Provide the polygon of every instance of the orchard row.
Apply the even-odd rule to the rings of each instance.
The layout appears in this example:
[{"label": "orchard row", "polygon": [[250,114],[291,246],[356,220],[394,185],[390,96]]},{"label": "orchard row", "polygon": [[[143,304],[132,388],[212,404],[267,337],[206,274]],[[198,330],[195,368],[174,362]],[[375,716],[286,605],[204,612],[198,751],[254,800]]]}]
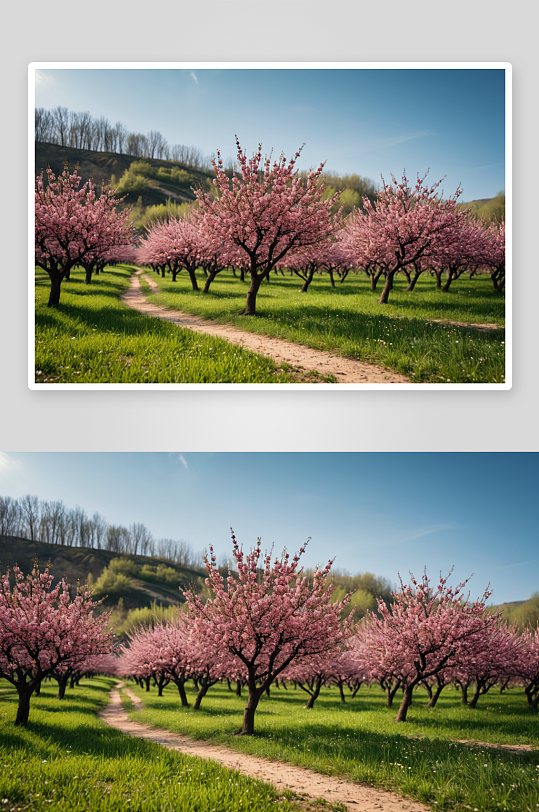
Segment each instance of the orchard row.
[{"label": "orchard row", "polygon": [[[212,547],[205,561],[210,597],[205,601],[191,591],[185,592],[188,612],[179,614],[175,622],[137,630],[119,650],[108,627],[109,614],[93,614],[99,604],[91,600],[91,592],[83,586],[71,600],[66,582],[52,586],[52,575],[35,570],[25,578],[15,566],[15,585],[10,584],[9,572],[2,577],[0,597],[0,674],[18,690],[19,702],[16,724],[27,725],[31,697],[45,677],[54,676],[64,688],[70,676],[94,668],[148,682],[154,678],[160,693],[171,680],[177,685],[183,706],[187,704],[185,681],[192,678],[198,687],[197,708],[208,689],[220,679],[234,680],[249,691],[242,732],[251,736],[259,700],[275,681],[293,681],[310,693],[309,707],[313,705],[323,684],[345,685],[357,690],[363,682],[378,683],[387,691],[389,705],[400,687],[404,696],[395,721],[405,721],[414,691],[420,684],[432,692],[432,707],[447,684],[459,685],[465,702],[470,685],[475,689],[471,704],[496,684],[522,684],[530,706],[539,705],[539,631],[527,630],[520,634],[487,607],[488,590],[475,602],[463,597],[464,582],[453,589],[442,577],[437,587],[432,589],[427,577],[401,585],[389,607],[379,599],[377,613],[371,612],[358,624],[344,612],[351,595],[334,602],[330,562],[308,579],[299,565],[304,547],[292,559],[286,551],[272,562],[270,554],[262,554],[260,542],[246,555],[232,534],[234,567],[226,578],[220,573]],[[102,661],[95,656],[115,654]]]},{"label": "orchard row", "polygon": [[379,303],[387,303],[396,273],[404,273],[412,291],[421,273],[431,272],[440,288],[445,274],[444,290],[465,271],[470,273],[489,272],[496,290],[503,291],[505,280],[505,223],[488,225],[473,219],[468,210],[456,207],[460,190],[445,200],[437,192],[441,181],[429,186],[424,177],[411,186],[406,177],[383,184],[373,203],[365,196],[362,209],[355,209],[344,221],[340,212],[331,213],[338,196],[328,197],[321,177],[323,164],[303,177],[295,167],[301,149],[288,161],[282,156],[272,163],[270,158],[262,159],[261,146],[249,160],[236,139],[239,172],[228,178],[219,151],[213,165],[215,191],[211,194],[200,189],[196,191],[197,202],[190,215],[153,223],[144,239],[139,240],[129,222],[129,208],[118,211],[118,200],[110,187],[103,187],[99,196],[90,181],[80,187],[81,179],[75,171],[71,176],[66,168],[57,179],[49,168],[46,185],[42,173],[36,180],[35,220],[36,234],[36,263],[50,274],[51,286],[49,306],[58,307],[61,284],[76,263],[86,268],[86,282],[108,262],[119,261],[151,266],[163,274],[170,272],[173,280],[185,268],[194,290],[199,290],[195,270],[201,266],[206,273],[205,293],[218,273],[228,267],[250,277],[244,315],[256,315],[256,297],[261,284],[275,270],[287,268],[302,278],[305,292],[316,273],[337,274],[343,280],[351,269],[367,273],[373,291],[382,275],[385,280]]}]

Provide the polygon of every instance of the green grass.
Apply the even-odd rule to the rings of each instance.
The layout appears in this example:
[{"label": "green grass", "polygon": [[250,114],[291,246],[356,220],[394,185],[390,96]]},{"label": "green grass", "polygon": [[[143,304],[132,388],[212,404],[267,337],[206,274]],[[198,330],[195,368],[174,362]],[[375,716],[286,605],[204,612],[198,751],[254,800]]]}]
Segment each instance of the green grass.
[{"label": "green grass", "polygon": [[56,699],[57,683],[43,685],[41,697],[32,697],[28,729],[13,726],[16,708],[16,692],[4,681],[0,681],[0,809],[9,812],[35,811],[58,812],[85,810],[95,812],[261,812],[270,808],[276,812],[296,812],[307,809],[321,809],[318,804],[296,803],[292,793],[280,793],[272,786],[223,767],[214,762],[171,751],[151,742],[129,737],[111,728],[95,715],[107,702],[107,694],[114,680],[96,679],[83,681],[61,701]]},{"label": "green grass", "polygon": [[[162,291],[153,295],[144,280],[142,286],[153,302],[230,324],[252,332],[285,338],[305,345],[374,363],[407,375],[413,383],[501,383],[505,380],[504,300],[485,278],[457,280],[447,294],[437,291],[431,279],[420,280],[413,293],[404,292],[405,280],[397,280],[388,305],[380,307],[364,276],[353,276],[332,289],[325,277],[315,278],[307,294],[298,293],[299,279],[277,276],[258,293],[257,317],[238,317],[238,312],[245,306],[246,284],[225,271],[216,278],[208,295],[192,292],[187,276],[180,274],[174,283],[149,272]],[[138,313],[119,301],[120,294],[127,288],[132,268],[117,266],[94,279],[89,287],[84,284],[82,271],[75,270],[70,281],[63,284],[59,311],[46,308],[50,281],[44,271],[36,271],[36,383],[267,383],[336,382],[334,377],[299,372],[218,338],[201,335]],[[499,325],[499,329],[486,333],[474,329],[429,321],[436,318],[472,323],[491,322]]]},{"label": "green grass", "polygon": [[[385,705],[385,696],[379,688],[364,686],[353,700],[341,703],[336,689],[324,689],[312,710],[304,709],[307,695],[299,690],[272,689],[271,699],[263,697],[255,718],[255,737],[240,737],[232,735],[240,728],[246,696],[238,698],[224,686],[214,686],[205,698],[199,711],[181,708],[176,688],[169,685],[160,699],[155,689],[148,693],[133,685],[129,686],[145,703],[145,710],[129,712],[133,719],[200,738],[226,744],[235,750],[306,766],[325,774],[346,776],[353,780],[396,791],[431,805],[435,809],[460,810],[536,812],[539,807],[539,751],[516,753],[456,743],[455,738],[512,744],[527,743],[539,745],[539,713],[528,707],[521,689],[482,697],[476,709],[462,706],[456,691],[445,689],[435,709],[426,709],[427,693],[417,692],[406,724],[397,725],[394,721],[398,705],[390,710]],[[188,691],[190,702],[195,698],[192,685]]]},{"label": "green grass", "polygon": [[305,379],[291,370],[280,369],[272,360],[215,337],[206,336],[141,314],[123,304],[118,298],[128,286],[133,269],[125,266],[116,266],[95,278],[89,286],[84,285],[84,272],[76,268],[69,281],[63,283],[59,310],[46,308],[50,285],[48,275],[43,271],[36,271],[36,383],[292,383]]},{"label": "green grass", "polygon": [[[298,277],[272,275],[272,281],[261,286],[257,299],[257,317],[245,317],[236,315],[244,308],[247,286],[227,271],[218,274],[207,295],[191,291],[187,275],[180,273],[175,283],[169,275],[163,279],[149,269],[148,275],[159,284],[160,292],[150,296],[152,302],[231,324],[252,332],[281,337],[318,349],[335,351],[339,354],[378,364],[409,376],[413,382],[447,383],[502,383],[505,375],[505,300],[493,288],[489,277],[469,279],[461,276],[446,293],[437,290],[433,280],[420,278],[413,293],[405,293],[406,280],[398,277],[388,305],[377,305],[380,292],[372,292],[365,275],[349,275],[345,282],[332,289],[326,276],[315,277],[307,293],[299,293],[300,281]],[[487,333],[472,329],[433,322],[428,319],[442,319],[470,323],[491,323],[499,325],[499,329]]]}]

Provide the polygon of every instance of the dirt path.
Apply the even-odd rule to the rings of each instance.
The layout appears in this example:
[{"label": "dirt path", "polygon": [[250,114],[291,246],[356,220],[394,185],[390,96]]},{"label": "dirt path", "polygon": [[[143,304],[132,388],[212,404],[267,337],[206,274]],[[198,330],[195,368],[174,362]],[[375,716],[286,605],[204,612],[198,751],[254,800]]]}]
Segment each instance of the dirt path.
[{"label": "dirt path", "polygon": [[111,690],[111,702],[101,713],[101,718],[110,725],[129,735],[144,738],[189,755],[212,759],[235,771],[272,783],[279,789],[288,789],[298,794],[316,799],[321,798],[330,802],[341,802],[351,810],[360,810],[364,812],[431,812],[431,808],[423,804],[403,798],[399,795],[341,779],[322,775],[311,770],[232,751],[225,747],[195,740],[183,735],[140,724],[131,720],[121,704],[120,688],[122,688],[138,710],[143,708],[142,701],[120,683]]},{"label": "dirt path", "polygon": [[[313,349],[283,339],[251,333],[226,324],[220,324],[192,315],[153,304],[147,300],[141,288],[139,276],[143,271],[139,271],[131,278],[131,286],[121,297],[124,303],[136,310],[147,315],[167,320],[184,328],[220,337],[232,343],[239,344],[247,349],[272,358],[279,364],[287,363],[297,370],[314,370],[323,375],[334,375],[339,383],[410,383],[409,379],[402,375],[372,364],[326,352]],[[160,289],[147,274],[142,275],[154,291]]]},{"label": "dirt path", "polygon": [[533,745],[525,744],[502,744],[483,742],[476,740],[470,740],[466,739],[464,740],[453,740],[459,743],[475,747],[498,749],[516,753],[533,752],[539,749]]},{"label": "dirt path", "polygon": [[478,330],[482,332],[489,332],[495,330],[501,329],[501,330],[505,329],[503,325],[499,325],[494,323],[469,323],[456,321],[452,321],[447,319],[428,319],[431,321],[442,324],[461,327]]}]

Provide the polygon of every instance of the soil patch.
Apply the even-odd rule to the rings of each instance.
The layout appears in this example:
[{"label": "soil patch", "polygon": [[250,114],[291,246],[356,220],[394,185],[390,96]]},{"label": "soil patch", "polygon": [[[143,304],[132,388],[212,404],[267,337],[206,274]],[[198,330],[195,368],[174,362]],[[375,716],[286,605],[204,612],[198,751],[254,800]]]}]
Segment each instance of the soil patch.
[{"label": "soil patch", "polygon": [[516,753],[520,753],[537,751],[539,749],[533,745],[525,744],[502,744],[483,742],[475,740],[453,740],[459,743],[475,747],[498,749]]},{"label": "soil patch", "polygon": [[478,330],[482,332],[490,332],[494,330],[504,330],[505,328],[501,325],[490,323],[468,323],[443,319],[429,319],[429,321],[444,324]]},{"label": "soil patch", "polygon": [[120,683],[111,690],[111,702],[100,714],[104,721],[128,735],[148,739],[168,748],[178,750],[186,754],[214,760],[229,768],[234,769],[246,775],[272,783],[279,790],[287,789],[299,795],[334,803],[341,802],[351,810],[366,812],[431,812],[431,808],[421,803],[404,798],[394,793],[347,781],[343,778],[328,777],[308,769],[232,751],[225,747],[195,740],[183,735],[155,728],[132,721],[122,706],[119,688],[123,688],[137,709],[142,709],[142,701]]},{"label": "soil patch", "polygon": [[[139,276],[142,272],[138,271],[132,278],[130,288],[121,297],[125,304],[144,314],[166,320],[185,328],[204,333],[218,336],[230,342],[243,346],[247,349],[270,357],[280,365],[287,364],[301,372],[314,371],[324,376],[334,375],[338,383],[410,383],[409,379],[402,375],[372,364],[326,352],[313,349],[283,339],[255,334],[224,324],[218,324],[203,318],[153,304],[147,300],[141,288]],[[154,290],[159,286],[144,273],[144,278]]]}]

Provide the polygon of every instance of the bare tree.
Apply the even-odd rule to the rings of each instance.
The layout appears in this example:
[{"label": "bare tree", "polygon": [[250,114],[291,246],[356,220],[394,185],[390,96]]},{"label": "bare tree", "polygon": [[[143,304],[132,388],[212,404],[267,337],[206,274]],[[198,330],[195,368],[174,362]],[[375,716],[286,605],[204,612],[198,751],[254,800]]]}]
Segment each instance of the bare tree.
[{"label": "bare tree", "polygon": [[55,134],[61,146],[66,146],[70,123],[70,117],[68,109],[65,107],[57,106],[52,112],[52,116],[55,129]]},{"label": "bare tree", "polygon": [[21,517],[21,512],[18,500],[8,496],[6,497],[0,497],[0,535],[5,536],[18,536],[20,531]]},{"label": "bare tree", "polygon": [[33,495],[27,494],[21,498],[19,503],[26,530],[32,541],[36,540],[36,532],[39,523],[40,505],[38,497]]},{"label": "bare tree", "polygon": [[35,138],[36,142],[50,142],[53,138],[53,122],[51,113],[43,108],[36,108],[35,113]]},{"label": "bare tree", "polygon": [[118,121],[115,126],[116,131],[117,135],[117,141],[118,153],[123,153],[124,145],[129,133],[126,128],[122,123]]}]

